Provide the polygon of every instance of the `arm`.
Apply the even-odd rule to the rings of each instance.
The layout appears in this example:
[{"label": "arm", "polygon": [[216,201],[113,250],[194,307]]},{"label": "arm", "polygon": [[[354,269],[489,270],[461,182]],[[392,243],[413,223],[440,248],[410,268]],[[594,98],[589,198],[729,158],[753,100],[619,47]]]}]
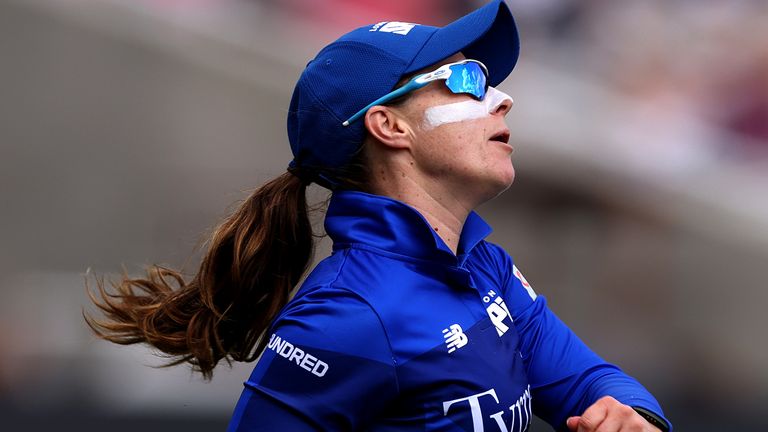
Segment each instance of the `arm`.
[{"label": "arm", "polygon": [[662,417],[662,410],[653,396],[638,382],[615,366],[606,362],[589,349],[547,306],[544,297],[538,297],[528,309],[516,319],[515,323],[521,336],[521,348],[535,400],[538,400],[539,416],[556,426],[563,426],[568,417],[582,414],[592,405],[604,396],[611,396],[623,404],[633,407],[638,407]]},{"label": "arm", "polygon": [[512,311],[515,325],[520,337],[520,346],[534,397],[534,412],[553,426],[564,430],[568,417],[581,415],[605,396],[610,396],[621,404],[631,407],[652,424],[655,418],[662,431],[667,425],[671,431],[671,424],[663,417],[663,413],[657,401],[641,384],[615,366],[603,360],[588,348],[547,306],[545,297],[537,296],[510,260],[505,263],[505,273],[509,275],[505,291],[506,301]]}]

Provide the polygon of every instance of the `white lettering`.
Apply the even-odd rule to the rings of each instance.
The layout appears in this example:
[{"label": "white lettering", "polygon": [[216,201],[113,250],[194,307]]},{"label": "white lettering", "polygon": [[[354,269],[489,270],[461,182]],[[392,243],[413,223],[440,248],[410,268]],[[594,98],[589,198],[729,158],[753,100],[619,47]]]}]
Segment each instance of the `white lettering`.
[{"label": "white lettering", "polygon": [[[512,432],[515,424],[515,410],[517,410],[518,428],[518,432],[521,432],[528,429],[527,428],[531,421],[531,403],[530,384],[513,406],[508,407],[512,413],[512,424],[510,430]],[[525,415],[525,422],[522,421],[522,416]],[[526,429],[523,429],[525,425]]]},{"label": "white lettering", "polygon": [[290,356],[289,361],[295,361],[296,365],[300,365],[301,360],[305,354],[304,351],[297,347],[296,347],[293,352]]},{"label": "white lettering", "polygon": [[500,306],[506,313],[510,318],[511,320],[511,314],[508,309],[506,305],[501,297],[498,297],[494,302]]},{"label": "white lettering", "polygon": [[[511,314],[505,304],[502,297],[499,296],[486,308],[490,318],[497,330],[498,335],[502,336],[509,328],[507,324],[503,322],[508,316],[512,322]],[[490,293],[496,294],[491,291]]]},{"label": "white lettering", "polygon": [[313,356],[312,355],[307,353],[299,366],[306,370],[311,372],[313,366],[314,366],[315,362],[317,359]]},{"label": "white lettering", "polygon": [[276,342],[276,338],[278,341],[280,338],[273,333],[270,338],[267,348],[272,349],[274,348]]},{"label": "white lettering", "polygon": [[315,375],[319,377],[320,377],[324,376],[328,369],[329,368],[328,364],[322,361],[318,360],[316,365],[313,368],[311,372]]},{"label": "white lettering", "polygon": [[495,303],[492,303],[486,308],[492,322],[496,328],[498,335],[501,336],[507,331],[509,327],[502,321],[508,316],[506,312],[502,307]]},{"label": "white lettering", "polygon": [[[521,432],[526,431],[532,419],[530,385],[529,385],[517,401],[508,408],[512,414],[510,426],[508,430],[503,417],[505,411],[500,411],[490,415],[489,418],[494,420],[499,432]],[[478,400],[479,396],[482,396],[494,390],[492,389],[488,392],[482,393],[478,395],[474,395],[469,398],[457,399],[457,401],[469,400],[470,406],[473,416],[473,425],[474,431],[483,431],[484,427],[482,423],[482,415]],[[444,402],[444,415],[448,415],[446,405],[456,401]],[[493,395],[498,404],[494,391]],[[477,412],[478,417],[474,417]],[[525,421],[522,420],[524,415]]]},{"label": "white lettering", "polygon": [[292,352],[294,348],[294,346],[290,343],[285,340],[283,340],[283,344],[282,345],[279,349],[278,354],[285,358],[288,358]]},{"label": "white lettering", "polygon": [[267,348],[273,351],[282,357],[304,369],[319,377],[323,377],[329,369],[329,365],[316,357],[295,346],[286,340],[282,339],[275,334],[272,334],[268,343]]},{"label": "white lettering", "polygon": [[[514,404],[509,407],[509,408],[512,414],[512,427],[514,427],[515,421],[517,419],[521,420],[521,413],[520,400],[519,400]],[[522,425],[522,421],[520,421],[520,428]],[[512,430],[510,427],[510,432],[512,432]]]},{"label": "white lettering", "polygon": [[497,426],[498,426],[500,431],[502,432],[506,432],[506,426],[502,418],[504,411],[500,411],[492,415],[489,417],[496,421]]},{"label": "white lettering", "polygon": [[530,384],[521,397],[525,398],[525,425],[527,430],[530,423],[531,425],[531,416],[533,415],[531,403],[532,398],[531,395],[531,387]]},{"label": "white lettering", "polygon": [[482,411],[479,402],[479,398],[486,395],[491,395],[498,405],[499,401],[494,389],[491,389],[485,392],[467,397],[444,402],[443,401],[444,416],[447,416],[449,409],[454,403],[467,401],[469,404],[471,412],[474,432],[484,432],[484,428],[482,416]]}]

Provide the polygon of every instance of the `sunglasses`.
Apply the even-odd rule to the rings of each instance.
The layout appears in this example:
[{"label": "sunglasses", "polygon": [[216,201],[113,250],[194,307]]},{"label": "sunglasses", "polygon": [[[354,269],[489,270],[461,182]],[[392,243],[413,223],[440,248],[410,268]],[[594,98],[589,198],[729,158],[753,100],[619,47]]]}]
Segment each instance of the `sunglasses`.
[{"label": "sunglasses", "polygon": [[346,126],[362,117],[371,108],[376,105],[382,105],[410,92],[421,88],[434,81],[443,80],[450,91],[456,94],[468,94],[479,100],[483,100],[488,90],[488,71],[484,64],[476,60],[467,59],[457,62],[443,65],[434,71],[416,76],[403,86],[385,95],[374,101],[343,122],[342,126]]}]

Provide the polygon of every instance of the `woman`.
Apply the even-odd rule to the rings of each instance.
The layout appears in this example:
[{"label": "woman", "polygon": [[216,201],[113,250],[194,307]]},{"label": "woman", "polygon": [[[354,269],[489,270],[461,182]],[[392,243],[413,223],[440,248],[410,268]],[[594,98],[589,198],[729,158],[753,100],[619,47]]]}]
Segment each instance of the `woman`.
[{"label": "woman", "polygon": [[[557,428],[582,431],[651,431],[671,429],[655,399],[636,381],[595,355],[547,308],[545,299],[535,293],[504,250],[483,240],[491,230],[472,209],[509,188],[514,177],[506,118],[513,100],[493,87],[505,79],[517,61],[519,46],[516,27],[506,4],[496,0],[444,28],[388,21],[354,30],[323,49],[306,67],[295,88],[288,115],[288,134],[294,156],[287,173],[258,189],[215,233],[196,277],[188,283],[173,270],[153,267],[147,279],[124,278],[113,301],[100,286],[106,321],[87,321],[103,337],[117,343],[147,343],[174,357],[173,364],[188,362],[208,378],[220,360],[251,361],[262,355],[246,385],[230,423],[230,431],[297,430],[527,430],[533,412]],[[333,254],[319,263],[290,302],[288,296],[307,268],[313,248],[305,197],[305,187],[313,181],[333,191],[324,226],[334,242]]]}]

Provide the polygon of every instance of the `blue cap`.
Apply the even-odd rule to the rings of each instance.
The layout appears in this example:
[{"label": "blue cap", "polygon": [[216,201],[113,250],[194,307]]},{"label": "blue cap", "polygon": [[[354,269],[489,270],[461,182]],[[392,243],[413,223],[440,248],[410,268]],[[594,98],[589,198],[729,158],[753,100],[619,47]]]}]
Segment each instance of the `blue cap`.
[{"label": "blue cap", "polygon": [[391,91],[402,77],[436,63],[460,51],[468,58],[479,60],[488,67],[490,85],[496,86],[506,78],[515,66],[519,53],[519,38],[514,20],[504,0],[495,0],[442,28],[410,23],[390,21],[362,27],[347,33],[321,50],[314,59],[307,64],[295,87],[289,109],[287,125],[289,139],[294,158],[289,166],[311,174],[314,180],[328,188],[334,182],[321,174],[326,169],[339,168],[347,164],[360,147],[365,134],[364,122],[360,121],[344,127],[342,122],[373,101]]}]

